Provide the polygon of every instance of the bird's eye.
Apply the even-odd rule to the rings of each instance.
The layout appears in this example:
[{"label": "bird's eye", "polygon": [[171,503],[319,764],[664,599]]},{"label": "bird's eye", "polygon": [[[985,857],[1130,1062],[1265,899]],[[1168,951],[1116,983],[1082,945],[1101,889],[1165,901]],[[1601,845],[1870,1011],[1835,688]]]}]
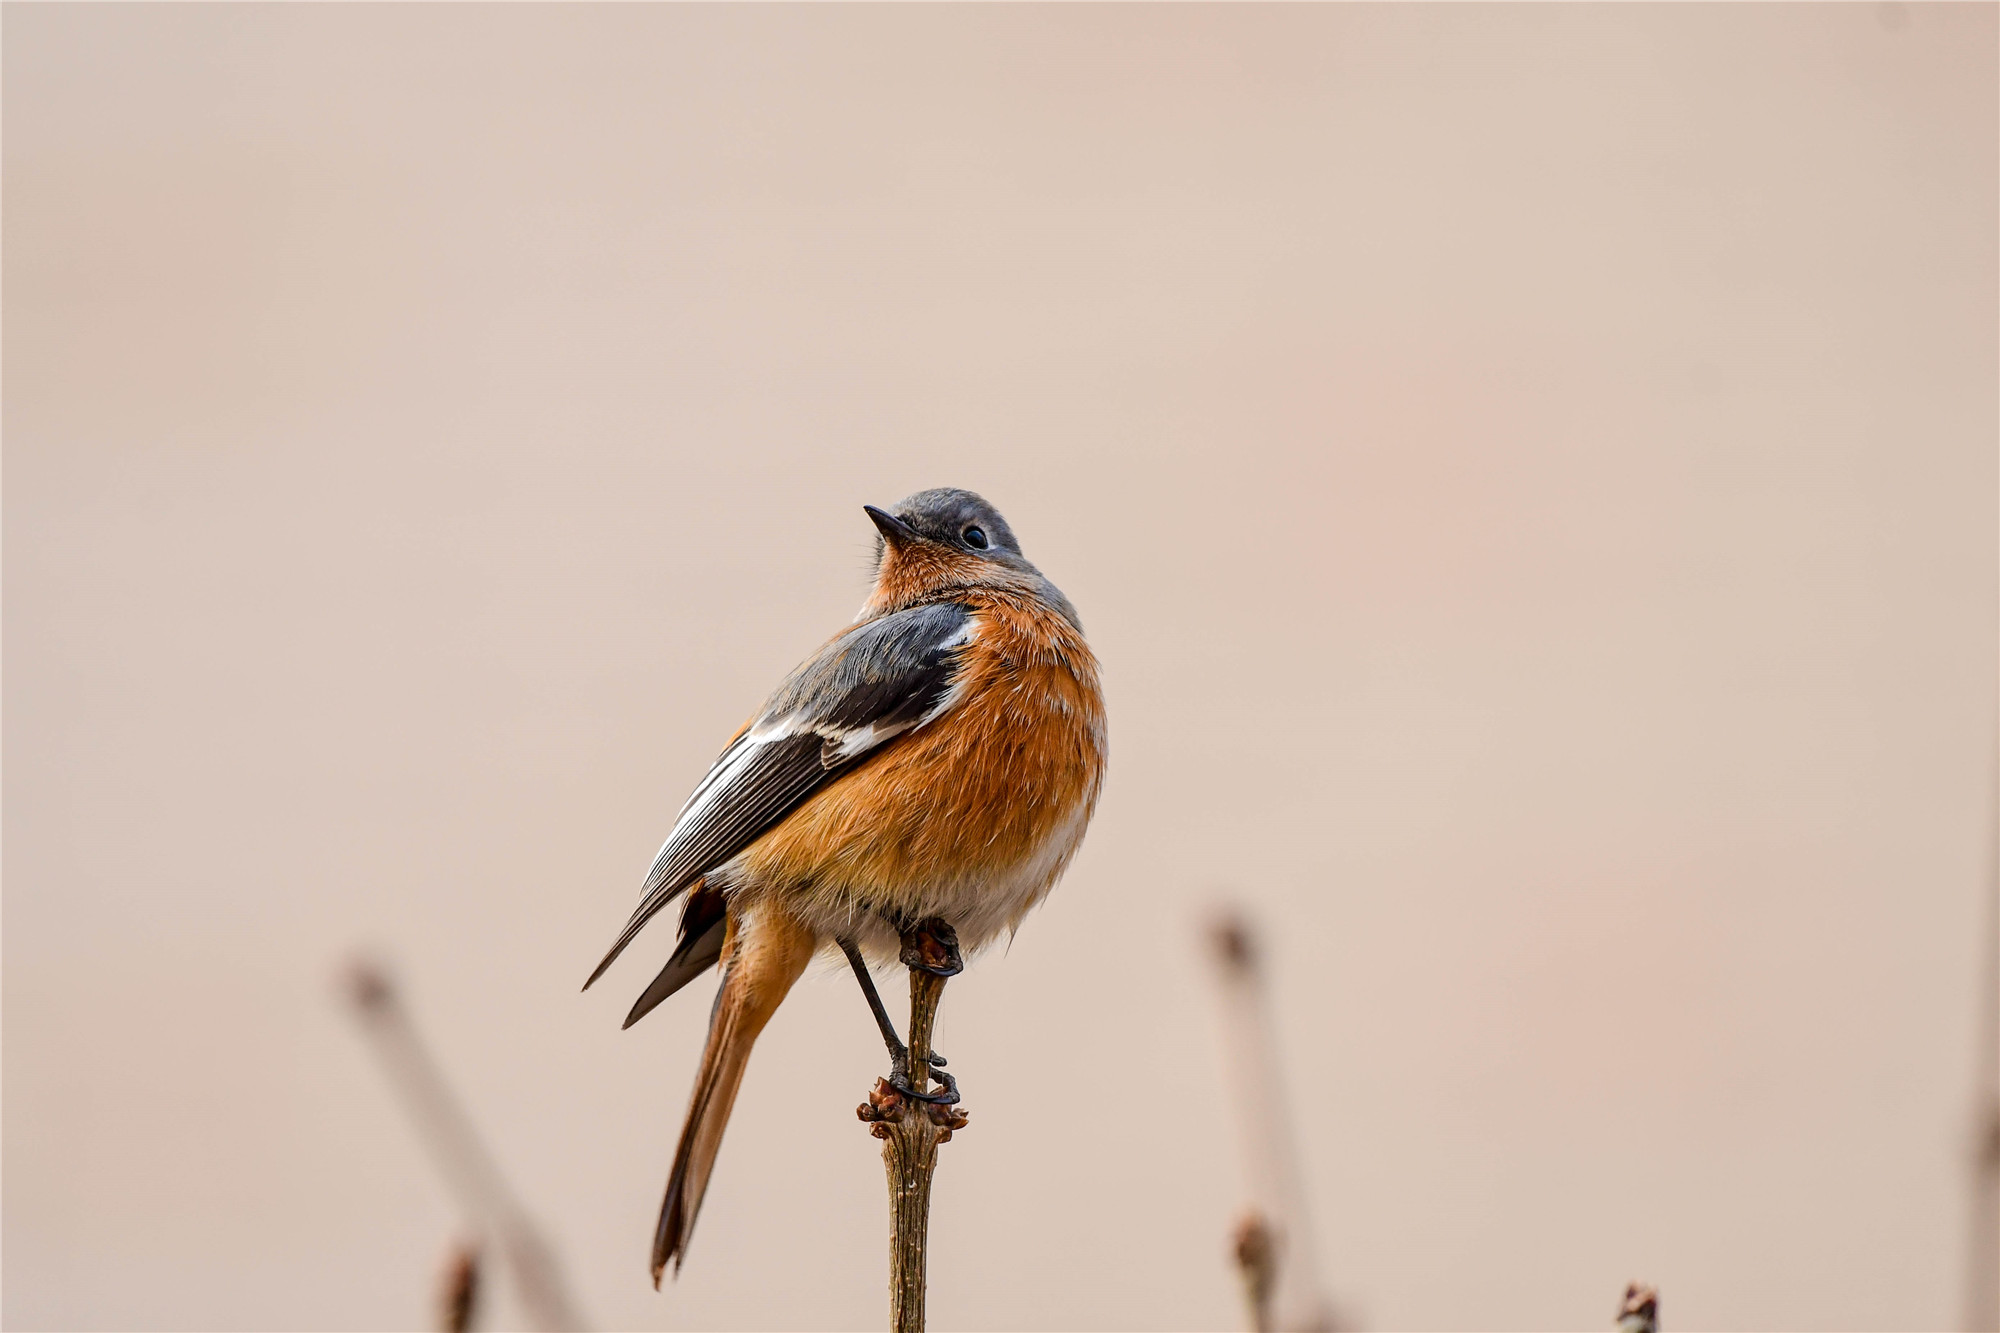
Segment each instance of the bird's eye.
[{"label": "bird's eye", "polygon": [[987,536],[981,528],[974,526],[966,529],[962,535],[966,544],[976,549],[987,549],[988,545]]}]

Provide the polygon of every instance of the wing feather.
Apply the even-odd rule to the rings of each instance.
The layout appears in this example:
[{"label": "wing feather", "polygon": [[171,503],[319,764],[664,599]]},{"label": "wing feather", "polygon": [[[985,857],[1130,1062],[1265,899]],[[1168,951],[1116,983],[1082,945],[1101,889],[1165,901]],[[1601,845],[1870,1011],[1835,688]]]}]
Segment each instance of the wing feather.
[{"label": "wing feather", "polygon": [[892,740],[935,719],[955,703],[960,651],[971,635],[973,612],[962,604],[948,603],[913,608],[857,625],[836,638],[780,685],[748,728],[725,749],[686,803],[655,859],[642,890],[641,901],[615,943],[584,985],[587,990],[654,915],[703,874],[729,860],[782,820],[819,789]]}]

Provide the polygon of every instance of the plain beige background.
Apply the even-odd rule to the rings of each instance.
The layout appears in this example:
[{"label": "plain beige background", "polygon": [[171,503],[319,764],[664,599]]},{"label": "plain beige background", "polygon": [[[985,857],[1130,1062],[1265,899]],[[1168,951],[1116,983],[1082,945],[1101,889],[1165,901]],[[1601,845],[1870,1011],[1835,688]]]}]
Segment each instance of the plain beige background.
[{"label": "plain beige background", "polygon": [[1267,922],[1322,1265],[1341,1307],[1369,1327],[1605,1328],[1628,1277],[1659,1282],[1672,1327],[1941,1328],[1958,1317],[1993,759],[1996,628],[1996,11],[1992,6],[1051,8],[10,7],[5,10],[5,1322],[11,1327],[394,1327],[424,1324],[454,1213],[329,985],[357,943],[398,961],[420,1018],[601,1326],[871,1328],[885,1311],[885,1201],[875,1146],[852,1117],[881,1053],[849,980],[815,972],[759,1048],[683,1277],[655,1296],[645,1250],[706,1015],[704,992],[618,1031],[667,934],[579,997],[680,800],[769,685],[859,605],[871,534],[859,507],[943,483],[982,490],[1080,608],[1109,676],[1114,760],[1099,819],[1067,881],[1013,945],[953,985],[941,1033],[975,1115],[939,1177],[931,1310],[939,1328],[1232,1328],[1240,1319],[1225,1240],[1241,1188],[1197,920],[1227,890]]}]

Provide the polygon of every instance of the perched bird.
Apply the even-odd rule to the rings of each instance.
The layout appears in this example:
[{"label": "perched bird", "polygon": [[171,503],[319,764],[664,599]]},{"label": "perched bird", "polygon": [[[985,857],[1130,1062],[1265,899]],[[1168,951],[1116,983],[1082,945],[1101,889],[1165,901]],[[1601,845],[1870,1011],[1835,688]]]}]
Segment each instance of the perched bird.
[{"label": "perched bird", "polygon": [[[637,909],[587,983],[595,982],[655,914],[684,895],[678,947],[625,1019],[627,1027],[718,961],[723,969],[707,1040],[663,1202],[652,1254],[653,1281],[683,1258],[752,1044],[808,963],[823,947],[840,948],[854,968],[891,1052],[893,1082],[905,1090],[902,1048],[869,980],[866,959],[895,960],[904,937],[921,922],[940,922],[971,950],[1013,929],[1056,883],[1076,851],[1095,806],[1105,764],[1106,725],[1097,664],[1070,601],[1026,559],[1004,518],[979,495],[937,488],[912,495],[891,510],[863,507],[878,530],[875,588],[856,620],[791,673],[726,747],[685,805],[651,867]],[[928,1100],[956,1100],[948,1078],[945,1095],[914,1093]]]}]

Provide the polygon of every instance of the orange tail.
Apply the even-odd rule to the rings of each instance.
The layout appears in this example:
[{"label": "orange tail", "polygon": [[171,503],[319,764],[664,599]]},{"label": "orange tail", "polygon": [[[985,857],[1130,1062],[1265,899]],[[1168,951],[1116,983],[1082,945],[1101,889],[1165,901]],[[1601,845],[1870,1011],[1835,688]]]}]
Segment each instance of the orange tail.
[{"label": "orange tail", "polygon": [[802,926],[765,906],[740,915],[732,908],[722,955],[724,977],[715,1001],[708,1038],[666,1190],[652,1251],[652,1275],[656,1290],[670,1258],[679,1271],[754,1041],[818,948],[818,939]]}]

